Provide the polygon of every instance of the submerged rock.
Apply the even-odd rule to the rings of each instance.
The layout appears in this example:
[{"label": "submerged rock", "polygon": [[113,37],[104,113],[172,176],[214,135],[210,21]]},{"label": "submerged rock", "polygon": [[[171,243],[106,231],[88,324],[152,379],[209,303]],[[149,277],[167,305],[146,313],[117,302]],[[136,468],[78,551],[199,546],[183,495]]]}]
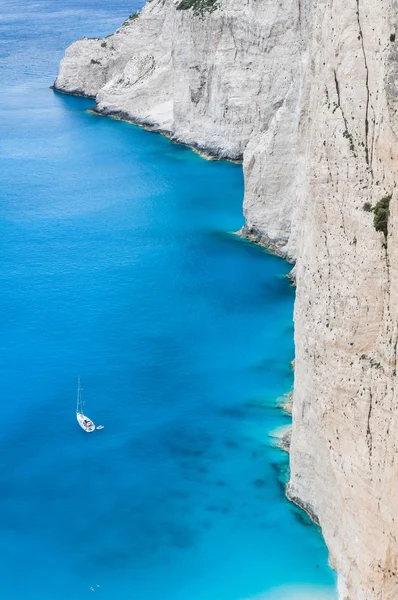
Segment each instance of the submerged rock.
[{"label": "submerged rock", "polygon": [[290,452],[291,438],[292,432],[290,428],[288,431],[287,431],[282,435],[278,444],[280,448],[287,452]]}]

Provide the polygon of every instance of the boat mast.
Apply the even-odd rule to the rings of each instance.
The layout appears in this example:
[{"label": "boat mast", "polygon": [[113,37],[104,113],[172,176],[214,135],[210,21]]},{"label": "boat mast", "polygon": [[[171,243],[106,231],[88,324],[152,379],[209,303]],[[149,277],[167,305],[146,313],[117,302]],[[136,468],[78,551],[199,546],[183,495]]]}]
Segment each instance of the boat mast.
[{"label": "boat mast", "polygon": [[76,411],[77,413],[81,412],[81,390],[80,379],[80,375],[78,378],[77,401],[77,406]]}]

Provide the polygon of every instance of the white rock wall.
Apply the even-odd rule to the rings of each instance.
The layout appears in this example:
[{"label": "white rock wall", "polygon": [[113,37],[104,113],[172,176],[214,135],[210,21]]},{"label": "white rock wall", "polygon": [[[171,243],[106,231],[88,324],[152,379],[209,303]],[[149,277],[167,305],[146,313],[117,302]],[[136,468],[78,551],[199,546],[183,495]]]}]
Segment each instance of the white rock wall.
[{"label": "white rock wall", "polygon": [[[301,233],[298,246],[295,334],[296,348],[290,495],[317,515],[339,576],[341,597],[353,600],[398,599],[398,514],[398,400],[396,388],[396,357],[398,335],[397,228],[397,149],[395,108],[389,105],[389,92],[396,103],[396,94],[386,86],[397,45],[389,40],[398,24],[395,2],[384,0],[318,0],[313,11],[309,47],[310,62],[305,76],[302,107],[300,148],[306,171],[298,212]],[[365,201],[374,205],[387,194],[392,194],[388,240],[373,227],[373,214],[363,210]],[[389,85],[396,85],[394,75]]]},{"label": "white rock wall", "polygon": [[289,90],[282,104],[278,107],[265,131],[252,134],[245,149],[243,165],[245,181],[244,214],[246,223],[242,232],[248,238],[265,245],[277,253],[294,261],[296,254],[297,210],[300,187],[299,183],[301,163],[298,153],[301,79],[297,76],[292,82]]}]

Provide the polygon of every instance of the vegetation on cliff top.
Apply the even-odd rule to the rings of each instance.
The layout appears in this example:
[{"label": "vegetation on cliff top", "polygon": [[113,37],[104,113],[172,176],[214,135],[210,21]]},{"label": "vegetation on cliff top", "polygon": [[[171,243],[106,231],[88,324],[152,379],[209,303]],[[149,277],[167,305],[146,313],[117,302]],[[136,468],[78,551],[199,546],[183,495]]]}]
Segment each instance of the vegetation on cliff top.
[{"label": "vegetation on cliff top", "polygon": [[137,11],[133,13],[122,23],[121,27],[128,25],[131,21],[135,20],[140,15],[140,11]]},{"label": "vegetation on cliff top", "polygon": [[177,10],[188,10],[192,8],[195,15],[202,14],[206,12],[214,12],[217,8],[217,0],[183,0],[176,6]]}]

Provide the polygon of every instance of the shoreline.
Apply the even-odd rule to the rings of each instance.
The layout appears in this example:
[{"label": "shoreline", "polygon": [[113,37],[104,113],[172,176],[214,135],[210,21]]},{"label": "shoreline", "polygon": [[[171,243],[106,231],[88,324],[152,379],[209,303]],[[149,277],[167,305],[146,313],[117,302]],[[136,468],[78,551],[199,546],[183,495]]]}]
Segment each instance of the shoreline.
[{"label": "shoreline", "polygon": [[[109,117],[141,128],[153,133],[159,134],[168,139],[175,144],[187,147],[206,160],[213,161],[224,160],[236,164],[243,164],[243,155],[236,157],[225,155],[210,148],[197,145],[193,143],[189,143],[172,136],[172,134],[168,130],[160,128],[157,124],[133,118],[127,113],[123,111],[99,111],[95,106],[87,111],[93,114],[102,117]],[[54,88],[56,92],[59,89]]]},{"label": "shoreline", "polygon": [[[210,148],[198,146],[193,143],[188,143],[178,138],[174,138],[168,130],[159,128],[156,124],[132,118],[129,114],[122,111],[101,111],[97,109],[96,105],[86,111],[92,114],[101,117],[107,117],[115,119],[160,135],[168,139],[172,143],[189,148],[194,152],[206,160],[215,161],[224,160],[239,165],[243,165],[243,154],[236,157],[225,155]],[[91,95],[86,94],[82,91],[78,90],[74,91],[67,91],[53,85],[49,87],[53,92],[68,96],[81,97],[95,101],[96,97]]]},{"label": "shoreline", "polygon": [[[297,506],[307,514],[307,515],[314,524],[320,527],[320,522],[318,517],[315,511],[311,505],[301,500],[294,492],[289,481],[286,487],[286,496],[288,500]],[[329,563],[330,561],[330,553],[329,555]]]},{"label": "shoreline", "polygon": [[[292,431],[292,423],[288,423],[290,424],[282,425],[273,430],[268,433],[269,436],[275,440],[275,446],[281,450],[289,454],[290,450],[291,437]],[[278,407],[283,411],[280,405]]]},{"label": "shoreline", "polygon": [[[238,237],[239,237],[265,249],[269,252],[285,260],[290,264],[295,265],[295,261],[285,252],[278,247],[275,243],[268,242],[263,239],[263,236],[256,232],[255,228],[250,228],[245,224],[241,229],[233,233]],[[286,277],[292,277],[289,273]]]},{"label": "shoreline", "polygon": [[88,95],[81,91],[81,92],[77,90],[74,92],[68,92],[68,91],[57,88],[53,85],[52,85],[48,87],[50,88],[49,89],[56,93],[57,93],[68,96],[81,97],[83,98],[95,100],[95,96]]}]

